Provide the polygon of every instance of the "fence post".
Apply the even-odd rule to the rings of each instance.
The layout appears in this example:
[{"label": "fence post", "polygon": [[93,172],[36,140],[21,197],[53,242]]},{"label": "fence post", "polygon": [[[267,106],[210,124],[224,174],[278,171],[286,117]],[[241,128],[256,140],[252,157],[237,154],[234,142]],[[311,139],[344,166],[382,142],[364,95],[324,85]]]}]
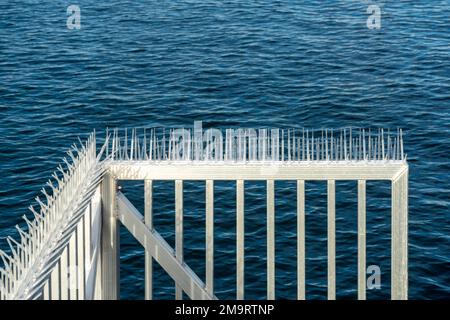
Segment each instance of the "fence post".
[{"label": "fence post", "polygon": [[336,279],[335,258],[336,254],[335,241],[335,180],[328,180],[328,207],[327,220],[328,235],[327,239],[328,255],[328,300],[336,300]]},{"label": "fence post", "polygon": [[[153,228],[153,181],[148,179],[144,181],[144,187],[145,211],[144,215],[145,223],[151,231]],[[150,253],[146,249],[145,256],[145,300],[153,300],[153,259]]]},{"label": "fence post", "polygon": [[118,221],[116,215],[116,181],[113,176],[107,173],[104,177],[101,185],[102,203],[102,224],[101,257],[102,261],[101,265],[102,273],[102,300],[115,300],[119,299],[119,282],[120,260],[119,252],[120,242]]},{"label": "fence post", "polygon": [[392,184],[392,238],[391,257],[392,261],[391,286],[391,300],[406,300],[408,297],[408,166],[400,174],[393,179]]},{"label": "fence post", "polygon": [[212,296],[214,295],[214,180],[206,180],[206,195],[205,199],[206,205],[206,245],[205,243],[206,251],[206,285],[205,287],[207,292]]},{"label": "fence post", "polygon": [[358,216],[357,220],[358,226],[358,300],[366,300],[366,180],[358,180]]},{"label": "fence post", "polygon": [[236,225],[237,251],[236,249],[237,256],[236,261],[237,265],[236,269],[237,277],[237,289],[236,300],[244,300],[244,220],[244,180],[236,180],[236,208],[237,206],[236,212],[237,227]]},{"label": "fence post", "polygon": [[305,300],[305,286],[306,288],[305,279],[305,180],[297,180],[297,300]]},{"label": "fence post", "polygon": [[[181,263],[183,263],[183,239],[184,241],[183,229],[183,180],[176,180],[175,183],[175,243],[176,241],[175,248],[175,252],[177,260]],[[175,281],[175,300],[183,300],[183,291],[181,287]]]},{"label": "fence post", "polygon": [[267,300],[275,300],[275,194],[274,196],[275,191],[274,180],[267,180]]}]

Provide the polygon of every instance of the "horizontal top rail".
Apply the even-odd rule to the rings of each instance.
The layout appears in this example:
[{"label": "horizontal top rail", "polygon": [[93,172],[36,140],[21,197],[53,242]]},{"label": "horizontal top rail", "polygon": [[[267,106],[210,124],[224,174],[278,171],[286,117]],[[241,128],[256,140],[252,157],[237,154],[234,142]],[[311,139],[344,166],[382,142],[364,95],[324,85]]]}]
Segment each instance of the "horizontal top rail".
[{"label": "horizontal top rail", "polygon": [[299,163],[241,163],[230,164],[226,163],[214,163],[202,164],[197,162],[141,161],[107,161],[103,163],[107,171],[119,180],[144,180],[148,179],[157,180],[296,180],[300,179],[305,180],[393,180],[409,167],[402,161],[394,162],[335,162]]}]

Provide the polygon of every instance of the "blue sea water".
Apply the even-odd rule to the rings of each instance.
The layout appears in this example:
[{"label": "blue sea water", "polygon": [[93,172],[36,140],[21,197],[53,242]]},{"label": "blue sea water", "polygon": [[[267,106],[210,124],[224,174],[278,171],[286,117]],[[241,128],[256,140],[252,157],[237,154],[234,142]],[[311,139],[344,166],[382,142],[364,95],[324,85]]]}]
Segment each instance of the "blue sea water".
[{"label": "blue sea water", "polygon": [[[191,126],[194,120],[204,120],[204,127],[366,127],[403,128],[410,167],[409,210],[409,298],[414,299],[450,299],[450,190],[449,186],[450,96],[450,2],[438,0],[406,1],[359,1],[355,0],[265,1],[158,1],[26,0],[20,1],[0,0],[0,248],[6,250],[6,236],[15,234],[14,225],[18,223],[71,144],[94,129],[102,133],[106,127],[161,126]],[[368,291],[368,299],[382,299],[390,297],[390,185],[383,182],[370,182],[367,193],[367,264],[381,267],[381,289]],[[276,186],[276,298],[296,299],[295,217],[295,182],[278,182]],[[246,298],[263,299],[266,293],[265,244],[265,183],[246,183]],[[235,298],[235,220],[234,183],[218,182],[216,186],[215,287],[219,298]],[[337,182],[337,299],[357,298],[356,265],[356,184]],[[307,186],[307,271],[307,299],[326,299],[326,184],[311,181]],[[200,183],[188,182],[185,187],[185,259],[195,272],[204,279],[204,189]],[[122,229],[121,258],[121,299],[142,299],[144,295],[143,251],[126,231]],[[173,183],[159,182],[155,186],[155,225],[170,244],[174,242]],[[174,298],[173,281],[159,268],[155,266],[155,298]],[[125,193],[141,211],[143,206],[143,187],[141,183],[123,182]],[[66,9],[73,3],[81,8],[81,30],[68,30]],[[381,28],[370,30],[366,25],[369,4],[381,5]]]}]

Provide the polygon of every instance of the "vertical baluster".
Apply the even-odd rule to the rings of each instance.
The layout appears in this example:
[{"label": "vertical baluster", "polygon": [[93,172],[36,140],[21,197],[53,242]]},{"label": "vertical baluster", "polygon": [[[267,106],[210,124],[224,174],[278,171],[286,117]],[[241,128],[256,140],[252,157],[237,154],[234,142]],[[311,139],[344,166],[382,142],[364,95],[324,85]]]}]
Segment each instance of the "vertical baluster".
[{"label": "vertical baluster", "polygon": [[61,298],[60,274],[61,273],[60,268],[60,261],[58,261],[58,263],[54,266],[50,276],[50,287],[51,293],[50,291],[51,300],[60,300]]},{"label": "vertical baluster", "polygon": [[61,300],[68,300],[68,286],[69,288],[68,281],[68,276],[69,278],[68,269],[68,250],[67,245],[64,249],[60,259],[60,267],[61,291]]},{"label": "vertical baluster", "polygon": [[[176,258],[181,264],[183,260],[183,180],[175,180],[175,209],[176,213],[175,222],[176,233],[175,237],[176,247]],[[175,295],[176,300],[182,300],[183,292],[180,286],[176,284],[176,288]]]},{"label": "vertical baluster", "polygon": [[[91,247],[92,217],[92,210],[93,202],[95,197],[95,193],[94,196],[90,203],[89,202],[88,210],[83,218],[84,228],[84,250],[85,262],[84,269],[90,272],[92,267],[93,268],[95,267],[92,265],[91,254]],[[84,277],[84,283],[87,284],[88,282],[88,276],[89,276],[88,272],[85,272]],[[85,290],[85,296],[93,297],[92,292],[86,292]]]},{"label": "vertical baluster", "polygon": [[267,299],[271,300],[275,299],[275,227],[274,188],[274,180],[267,180]]},{"label": "vertical baluster", "polygon": [[50,284],[50,280],[47,280],[45,283],[44,287],[43,288],[43,300],[51,300],[50,291],[51,289]]},{"label": "vertical baluster", "polygon": [[206,290],[212,297],[214,293],[214,180],[207,180],[206,183]]},{"label": "vertical baluster", "polygon": [[[77,238],[76,242],[77,246],[77,282],[78,300],[85,300],[85,284],[84,280],[85,276],[85,268],[84,245],[84,222],[82,219],[78,222],[76,234]],[[86,209],[85,214],[86,212],[90,209]]]},{"label": "vertical baluster", "polygon": [[77,263],[76,240],[76,235],[77,234],[73,233],[70,239],[69,244],[69,269],[68,273],[69,281],[69,300],[76,300],[77,298],[77,274],[78,272],[77,267]]},{"label": "vertical baluster", "polygon": [[366,300],[366,235],[366,180],[359,180],[358,183],[358,300]]},{"label": "vertical baluster", "polygon": [[335,272],[335,180],[328,180],[328,220],[328,245],[327,243],[328,251],[328,300],[334,300],[335,298],[336,273]]},{"label": "vertical baluster", "polygon": [[297,300],[305,300],[305,180],[298,180],[297,183]]},{"label": "vertical baluster", "polygon": [[[145,180],[144,184],[145,204],[145,223],[150,230],[154,229],[153,228],[153,215],[152,202],[153,184],[153,180]],[[145,300],[153,300],[153,272],[152,274],[153,268],[153,259],[147,249],[145,255]]]},{"label": "vertical baluster", "polygon": [[237,209],[237,227],[236,231],[237,243],[237,300],[241,300],[244,299],[244,180],[237,180],[236,185],[237,197],[236,201]]}]

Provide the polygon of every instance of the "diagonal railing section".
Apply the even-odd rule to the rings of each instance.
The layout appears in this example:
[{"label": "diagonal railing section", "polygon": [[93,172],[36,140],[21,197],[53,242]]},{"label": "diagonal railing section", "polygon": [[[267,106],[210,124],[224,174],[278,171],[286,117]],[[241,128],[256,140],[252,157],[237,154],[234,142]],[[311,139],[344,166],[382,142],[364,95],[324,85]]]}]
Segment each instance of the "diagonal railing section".
[{"label": "diagonal railing section", "polygon": [[[70,293],[69,286],[70,269],[76,267],[76,260],[80,265],[85,257],[80,255],[82,245],[88,247],[87,242],[82,241],[84,226],[79,223],[84,218],[87,206],[91,209],[91,200],[95,195],[102,178],[104,171],[100,163],[101,153],[97,156],[95,132],[84,143],[80,141],[80,146],[73,145],[67,153],[69,159],[64,158],[65,170],[61,164],[52,176],[54,180],[48,181],[46,187],[42,189],[44,200],[39,197],[35,198],[39,208],[29,207],[35,219],[31,221],[24,215],[23,217],[28,228],[27,232],[16,225],[20,237],[18,241],[8,237],[11,254],[0,251],[0,255],[3,261],[3,266],[0,270],[0,299],[30,299],[49,298],[53,291],[53,298],[69,298]],[[92,216],[93,224],[89,222],[89,227],[100,222]],[[73,286],[84,287],[85,283],[80,281]],[[87,269],[82,265],[82,272],[88,280],[89,275],[84,273]],[[91,230],[86,228],[87,236],[90,242]],[[80,294],[80,298],[84,297],[84,293]],[[54,272],[57,265],[58,272]],[[48,286],[51,281],[53,287]],[[65,285],[66,292],[62,290]]]}]

